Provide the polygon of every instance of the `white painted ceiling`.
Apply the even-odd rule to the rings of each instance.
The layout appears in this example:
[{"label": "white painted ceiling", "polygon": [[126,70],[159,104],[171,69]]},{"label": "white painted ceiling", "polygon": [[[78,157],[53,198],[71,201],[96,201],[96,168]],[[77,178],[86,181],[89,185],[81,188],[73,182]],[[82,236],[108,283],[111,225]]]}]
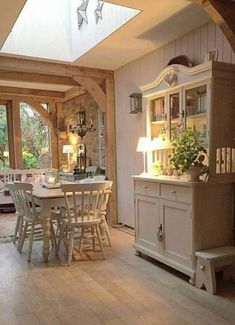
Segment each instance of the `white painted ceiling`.
[{"label": "white painted ceiling", "polygon": [[[208,17],[200,6],[193,4],[187,0],[107,0],[107,2],[141,10],[141,13],[98,44],[74,62],[76,64],[82,66],[115,70],[147,54],[209,21]],[[2,47],[16,20],[26,0],[10,0],[4,1],[0,0],[0,47]],[[47,89],[55,90],[55,87],[47,85]],[[30,88],[36,88],[40,89],[37,83]],[[26,83],[18,86],[27,87]]]},{"label": "white painted ceiling", "polygon": [[196,4],[192,4],[191,1],[185,0],[107,0],[110,2],[121,5],[134,8],[141,10],[141,13],[126,24],[77,60],[76,63],[83,66],[96,67],[115,70],[122,66],[143,56],[191,31],[204,24],[210,20],[201,7]]}]

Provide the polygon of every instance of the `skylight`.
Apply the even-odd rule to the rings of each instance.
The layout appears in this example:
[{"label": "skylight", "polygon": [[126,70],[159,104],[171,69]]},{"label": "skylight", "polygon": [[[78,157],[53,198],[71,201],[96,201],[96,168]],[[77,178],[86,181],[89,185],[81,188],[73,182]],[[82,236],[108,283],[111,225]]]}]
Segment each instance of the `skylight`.
[{"label": "skylight", "polygon": [[97,0],[28,0],[0,52],[42,58],[73,62],[111,34],[139,13],[139,10],[116,5]]}]

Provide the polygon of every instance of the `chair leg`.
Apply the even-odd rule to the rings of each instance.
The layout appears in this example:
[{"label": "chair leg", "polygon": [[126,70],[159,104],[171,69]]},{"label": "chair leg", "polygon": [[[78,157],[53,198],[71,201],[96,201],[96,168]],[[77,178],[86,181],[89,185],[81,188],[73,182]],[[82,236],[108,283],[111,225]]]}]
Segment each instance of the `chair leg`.
[{"label": "chair leg", "polygon": [[32,223],[31,228],[29,240],[29,247],[28,258],[28,262],[30,262],[31,258],[33,243],[34,239],[35,225],[36,224]]},{"label": "chair leg", "polygon": [[97,224],[94,225],[96,231],[98,243],[99,243],[100,248],[103,259],[105,259],[104,253],[103,250],[103,245],[102,238],[100,232],[99,225]]},{"label": "chair leg", "polygon": [[95,234],[94,225],[91,225],[91,229],[92,241],[93,250],[95,251]]},{"label": "chair leg", "polygon": [[18,238],[17,250],[19,251],[20,250],[20,246],[23,234],[23,217],[20,217],[19,225]]},{"label": "chair leg", "polygon": [[83,227],[81,227],[81,234],[79,244],[79,253],[81,253],[83,239],[85,231],[85,228]]},{"label": "chair leg", "polygon": [[63,222],[59,221],[58,222],[59,236],[57,245],[56,250],[56,255],[58,256],[61,244],[61,242],[64,236],[64,226]]},{"label": "chair leg", "polygon": [[20,243],[19,252],[20,254],[22,251],[22,250],[24,243],[27,233],[28,226],[28,222],[26,222],[24,228],[22,236]]},{"label": "chair leg", "polygon": [[112,246],[111,243],[109,231],[108,226],[106,220],[105,221],[104,225],[105,229],[105,233],[110,247]]},{"label": "chair leg", "polygon": [[17,235],[19,231],[20,218],[22,217],[17,216],[17,222],[16,223],[14,236],[13,240],[13,244],[15,244],[17,239]]},{"label": "chair leg", "polygon": [[57,246],[55,233],[52,221],[50,221],[50,229],[51,237],[52,245],[55,246],[55,251],[57,248]]},{"label": "chair leg", "polygon": [[69,247],[68,254],[68,266],[70,266],[71,265],[72,257],[74,242],[74,229],[72,228],[70,235]]}]

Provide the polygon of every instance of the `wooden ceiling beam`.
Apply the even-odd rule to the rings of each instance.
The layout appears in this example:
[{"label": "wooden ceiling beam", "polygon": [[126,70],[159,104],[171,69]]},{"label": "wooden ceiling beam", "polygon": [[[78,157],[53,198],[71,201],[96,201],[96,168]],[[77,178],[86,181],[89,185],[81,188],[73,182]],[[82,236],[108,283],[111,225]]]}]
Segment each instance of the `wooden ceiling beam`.
[{"label": "wooden ceiling beam", "polygon": [[104,92],[100,86],[91,78],[87,77],[83,77],[75,76],[73,78],[78,84],[88,91],[90,95],[94,98],[97,103],[99,107],[102,112],[106,112],[106,96]]},{"label": "wooden ceiling beam", "polygon": [[25,82],[40,83],[49,84],[60,85],[71,86],[75,86],[78,84],[71,78],[73,77],[61,76],[57,76],[45,74],[35,73],[22,72],[8,71],[1,71],[0,69],[0,80],[8,81]]},{"label": "wooden ceiling beam", "polygon": [[213,21],[218,25],[224,34],[233,50],[235,53],[235,2],[230,0],[191,0],[194,2],[200,4]]},{"label": "wooden ceiling beam", "polygon": [[[65,94],[64,101],[67,101],[72,99],[83,94],[84,92],[85,94],[85,91],[81,91],[81,90],[78,86],[76,87],[74,87],[66,91]],[[75,80],[76,84],[77,85],[77,83]]]},{"label": "wooden ceiling beam", "polygon": [[63,99],[53,98],[49,98],[37,96],[28,96],[13,94],[4,94],[0,93],[0,97],[1,101],[9,102],[12,100],[17,100],[21,102],[26,102],[24,101],[28,99],[43,103],[52,103],[63,102]]},{"label": "wooden ceiling beam", "polygon": [[64,92],[54,91],[42,90],[34,89],[22,88],[14,87],[0,86],[0,96],[2,99],[2,95],[10,95],[25,96],[29,96],[45,98],[53,99],[63,99],[64,97]]},{"label": "wooden ceiling beam", "polygon": [[90,68],[77,66],[73,64],[68,63],[64,64],[60,63],[49,62],[37,60],[21,58],[10,57],[5,55],[0,55],[0,71],[6,71],[23,72],[43,74],[49,75],[66,76],[71,77],[75,76],[106,79],[113,76],[113,71],[109,70],[97,69]]},{"label": "wooden ceiling beam", "polygon": [[52,128],[52,121],[49,113],[48,112],[41,104],[34,100],[26,99],[24,102],[27,104],[37,112],[43,120],[48,126],[48,127]]}]

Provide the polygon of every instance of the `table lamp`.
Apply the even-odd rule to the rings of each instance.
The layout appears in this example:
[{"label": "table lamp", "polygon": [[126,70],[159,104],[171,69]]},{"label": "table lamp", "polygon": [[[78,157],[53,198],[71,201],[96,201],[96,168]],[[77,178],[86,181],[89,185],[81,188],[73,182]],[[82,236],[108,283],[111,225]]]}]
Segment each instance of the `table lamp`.
[{"label": "table lamp", "polygon": [[67,159],[68,171],[70,171],[70,154],[73,153],[73,145],[63,145],[63,153],[66,153],[67,155]]},{"label": "table lamp", "polygon": [[147,157],[146,153],[151,150],[152,150],[152,144],[150,139],[146,137],[140,137],[138,143],[136,151],[139,152],[143,152],[144,166],[144,170],[141,174],[141,176],[148,176],[147,167],[147,162],[146,164]]}]

